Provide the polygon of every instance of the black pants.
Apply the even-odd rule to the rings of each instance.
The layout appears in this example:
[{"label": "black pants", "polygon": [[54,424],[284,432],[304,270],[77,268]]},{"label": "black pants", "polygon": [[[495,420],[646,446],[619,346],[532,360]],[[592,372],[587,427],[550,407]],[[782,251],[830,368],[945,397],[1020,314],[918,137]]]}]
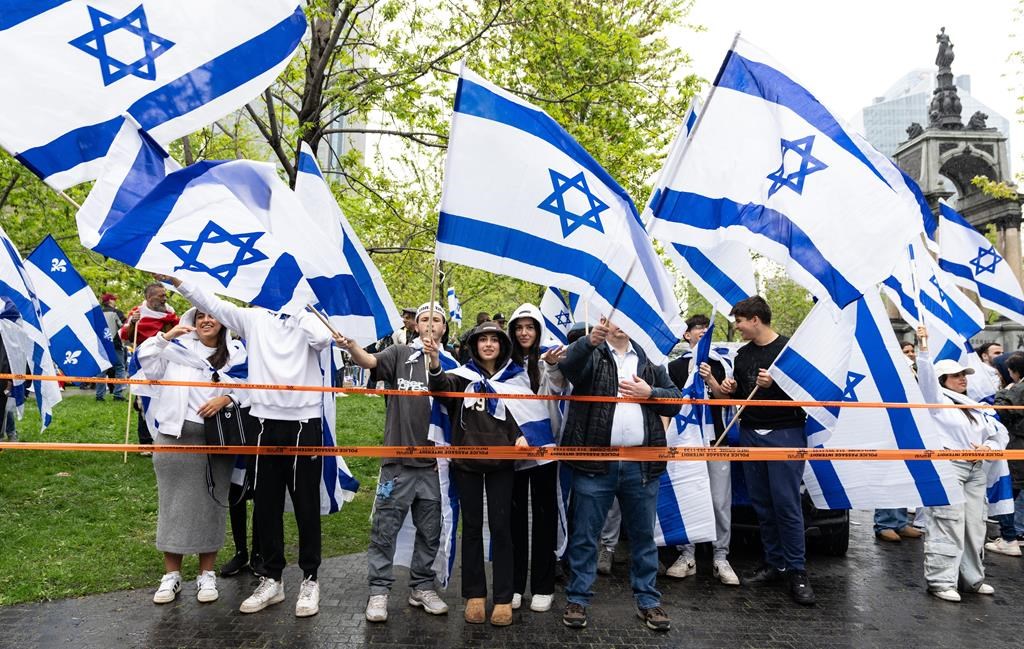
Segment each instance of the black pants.
[{"label": "black pants", "polygon": [[[251,554],[249,550],[247,525],[248,519],[248,502],[251,498],[251,493],[245,493],[249,487],[232,483],[229,492],[229,515],[233,541],[235,546],[236,554],[244,554],[251,557],[251,560],[260,555],[255,516],[253,517]],[[250,481],[252,477],[251,468],[248,472]],[[252,461],[256,456],[248,456]]]},{"label": "black pants", "polygon": [[511,467],[495,470],[486,473],[476,473],[455,468],[452,472],[458,489],[462,516],[462,594],[464,598],[487,598],[487,585],[484,567],[485,548],[483,542],[483,504],[485,486],[487,497],[487,511],[491,543],[493,586],[493,603],[498,604],[510,604],[513,596],[513,569],[511,527],[511,504],[515,470]]},{"label": "black pants", "polygon": [[153,439],[146,422],[145,417],[141,410],[138,412],[138,439],[140,445],[153,445]]},{"label": "black pants", "polygon": [[[305,456],[261,456],[257,458],[255,471],[254,518],[258,543],[263,559],[262,572],[265,576],[279,581],[285,565],[283,519],[285,491],[291,496],[299,537],[299,565],[305,577],[316,578],[321,559],[320,485],[322,470],[322,458]],[[321,420],[317,418],[305,422],[263,419],[260,446],[322,446]]]},{"label": "black pants", "polygon": [[[555,551],[558,519],[556,485],[558,470],[558,462],[550,463],[515,472],[512,505],[512,535],[514,566],[514,593],[526,593],[527,573],[530,573],[530,593],[535,594],[553,594],[555,574]],[[532,529],[530,524],[529,511],[532,502]]]}]

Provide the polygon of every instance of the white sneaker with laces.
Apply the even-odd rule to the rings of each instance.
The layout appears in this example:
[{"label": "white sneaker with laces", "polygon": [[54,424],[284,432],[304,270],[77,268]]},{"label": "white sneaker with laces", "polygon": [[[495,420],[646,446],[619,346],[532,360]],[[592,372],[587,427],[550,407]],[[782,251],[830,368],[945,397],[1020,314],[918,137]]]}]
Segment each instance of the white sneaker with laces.
[{"label": "white sneaker with laces", "polygon": [[938,591],[930,591],[932,595],[942,600],[952,602],[961,602],[961,597],[959,593],[956,589],[949,589]]},{"label": "white sneaker with laces", "polygon": [[740,585],[740,580],[727,560],[721,559],[713,562],[713,574],[722,584],[727,585],[736,586]]},{"label": "white sneaker with laces", "polygon": [[985,595],[993,595],[995,591],[994,587],[986,583],[982,583],[982,584],[972,591],[976,594]]},{"label": "white sneaker with laces", "polygon": [[514,593],[511,604],[512,610],[517,610],[521,608],[522,600],[522,593]]},{"label": "white sneaker with laces", "polygon": [[300,586],[300,592],[296,602],[295,611],[296,617],[309,617],[317,614],[319,610],[319,587],[318,582],[312,579],[312,577],[306,577]]},{"label": "white sneaker with laces", "polygon": [[545,612],[551,609],[553,601],[553,594],[546,594],[536,595],[536,594],[531,597],[530,610],[537,612]]},{"label": "white sneaker with laces", "polygon": [[696,566],[694,558],[682,554],[665,573],[670,577],[675,578],[685,578],[696,574]]},{"label": "white sneaker with laces", "polygon": [[261,577],[260,581],[252,595],[248,598],[240,605],[239,609],[241,613],[253,613],[262,610],[268,606],[274,604],[279,603],[285,599],[285,595],[283,583],[267,577]]},{"label": "white sneaker with laces", "polygon": [[1022,553],[1019,543],[1016,539],[1010,541],[1006,541],[1000,537],[993,541],[986,542],[984,547],[987,551],[1008,556],[1021,557]]},{"label": "white sneaker with laces", "polygon": [[213,571],[202,571],[197,579],[197,600],[201,603],[209,603],[217,600],[219,596],[216,580],[216,573]]},{"label": "white sneaker with laces", "polygon": [[412,606],[417,607],[421,607],[428,613],[435,615],[439,615],[446,614],[449,610],[448,606],[438,595],[435,590],[421,590],[415,589],[411,591],[408,602]]},{"label": "white sneaker with laces", "polygon": [[157,604],[165,604],[174,601],[181,588],[181,580],[179,571],[167,573],[161,578],[160,586],[153,596],[153,602]]},{"label": "white sneaker with laces", "polygon": [[368,621],[373,622],[383,622],[387,620],[388,616],[388,594],[370,595],[365,611],[365,616]]}]

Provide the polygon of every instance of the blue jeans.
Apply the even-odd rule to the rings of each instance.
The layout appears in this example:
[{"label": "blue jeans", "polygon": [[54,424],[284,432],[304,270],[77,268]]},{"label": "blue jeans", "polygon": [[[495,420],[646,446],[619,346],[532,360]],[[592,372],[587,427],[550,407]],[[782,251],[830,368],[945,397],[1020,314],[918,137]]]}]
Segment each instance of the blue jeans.
[{"label": "blue jeans", "polygon": [[589,606],[593,593],[591,589],[595,580],[600,535],[613,500],[617,497],[620,504],[622,519],[629,541],[631,553],[631,585],[637,605],[644,609],[659,606],[661,594],[656,588],[658,564],[658,552],[653,535],[659,486],[659,480],[643,481],[642,462],[608,462],[608,472],[604,474],[592,474],[573,470],[573,525],[568,548],[568,557],[571,574],[566,590],[567,602]]},{"label": "blue jeans", "polygon": [[[765,462],[751,461],[742,463],[746,484],[752,504],[758,517],[765,563],[779,570],[805,570],[805,535],[800,491],[805,461],[777,461]],[[805,427],[774,429],[763,436],[745,426],[741,426],[740,445],[752,447],[807,447]]]},{"label": "blue jeans", "polygon": [[[111,359],[114,378],[121,379],[126,378],[126,372],[124,358],[124,349],[115,351],[114,358]],[[104,399],[107,389],[107,385],[104,381],[96,384],[95,395],[97,399]],[[115,398],[124,398],[125,384],[116,384],[112,392]],[[109,377],[109,369],[107,375]]]},{"label": "blue jeans", "polygon": [[907,508],[899,508],[897,509],[875,509],[874,514],[874,529],[875,535],[884,530],[899,531],[908,525],[909,521]]},{"label": "blue jeans", "polygon": [[1021,518],[1024,517],[1024,495],[1022,495],[1022,490],[1013,489],[1014,498],[1015,512],[996,516],[994,518],[999,521],[1000,531],[1000,536],[1006,541],[1012,541],[1022,534],[1019,523]]}]

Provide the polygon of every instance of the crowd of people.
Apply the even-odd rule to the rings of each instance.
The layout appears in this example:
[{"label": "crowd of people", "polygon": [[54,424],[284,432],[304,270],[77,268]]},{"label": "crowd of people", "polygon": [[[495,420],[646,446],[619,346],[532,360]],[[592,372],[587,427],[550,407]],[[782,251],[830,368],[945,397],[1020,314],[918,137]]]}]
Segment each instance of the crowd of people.
[{"label": "crowd of people", "polygon": [[[126,316],[114,309],[112,295],[103,296],[110,326],[119,327],[124,349],[132,347],[147,378],[218,382],[218,387],[161,387],[147,397],[140,413],[140,443],[204,444],[204,428],[225,409],[238,409],[255,431],[258,446],[320,446],[322,409],[315,392],[232,389],[238,381],[281,385],[322,384],[318,353],[334,343],[353,365],[369,373],[371,386],[418,394],[387,398],[383,444],[403,447],[431,445],[432,414],[440,406],[450,418],[450,443],[461,446],[665,447],[669,420],[680,412],[679,398],[692,372],[700,373],[710,399],[791,400],[767,372],[789,339],[773,330],[771,306],[758,296],[737,303],[730,314],[743,341],[730,368],[714,356],[694,368],[692,351],[711,323],[705,314],[688,317],[684,353],[666,365],[658,365],[611,320],[573,327],[567,347],[546,335],[543,315],[533,304],[521,304],[509,318],[480,312],[472,329],[450,343],[447,312],[435,302],[403,311],[403,328],[368,349],[305,312],[292,316],[230,304],[174,277],[156,276],[175,287],[193,306],[179,318],[169,306],[161,283],[147,287],[145,301]],[[530,592],[529,609],[542,614],[554,606],[556,575],[564,570],[564,625],[585,628],[598,574],[609,574],[620,530],[629,537],[631,585],[637,617],[649,628],[661,632],[672,626],[658,589],[659,554],[655,536],[659,482],[667,467],[664,462],[590,461],[549,462],[454,458],[446,467],[457,490],[461,520],[461,593],[466,623],[508,626]],[[285,600],[283,525],[285,494],[290,498],[299,530],[299,565],[303,574],[295,607],[296,617],[315,615],[319,609],[321,457],[261,455],[235,465],[223,456],[160,454],[154,460],[159,498],[156,546],[164,555],[165,573],[153,598],[156,603],[172,602],[180,592],[182,555],[199,555],[196,597],[201,603],[218,599],[216,557],[223,544],[229,510],[236,554],[219,571],[227,577],[247,567],[259,576],[259,584],[239,609],[251,614]],[[726,587],[783,585],[797,604],[813,605],[816,599],[807,573],[801,489],[804,461],[707,463],[715,526],[711,573]],[[388,619],[399,533],[408,518],[415,529],[409,569],[408,604],[435,616],[448,613],[435,572],[442,534],[442,477],[436,459],[382,458],[374,502],[367,558],[367,621],[381,623]],[[945,601],[960,601],[961,593],[992,595],[982,561],[985,550],[1019,557],[1024,508],[999,518],[1001,537],[986,542],[985,475],[982,462],[953,461],[963,504],[918,509],[912,521],[906,508],[875,511],[875,534],[884,543],[924,537],[924,574],[927,591]],[[967,376],[975,371],[948,359],[932,363],[924,329],[902,347],[928,402],[969,404],[969,409],[932,409],[944,449],[1024,448],[1024,414],[1001,412],[1002,424],[967,396]],[[805,411],[779,405],[744,408],[738,414],[739,445],[746,447],[806,447]],[[733,470],[741,470],[760,528],[762,563],[741,578],[729,563]],[[986,345],[978,352],[1002,387],[995,402],[1024,406],[1024,353],[1003,354],[1000,346]],[[501,399],[492,394],[582,395],[639,399],[647,403]],[[696,573],[695,547],[686,544],[665,574],[682,580]],[[562,548],[559,543],[560,495],[566,492],[565,475],[571,478]],[[715,436],[726,431],[725,407],[711,406]],[[246,545],[246,495],[253,499],[252,553]],[[1011,462],[1015,498],[1024,484],[1022,463]],[[251,476],[251,487],[232,483],[232,469]],[[492,564],[490,591],[484,567],[487,556]],[[432,399],[430,391],[465,395]],[[231,371],[244,365],[248,378]]]}]

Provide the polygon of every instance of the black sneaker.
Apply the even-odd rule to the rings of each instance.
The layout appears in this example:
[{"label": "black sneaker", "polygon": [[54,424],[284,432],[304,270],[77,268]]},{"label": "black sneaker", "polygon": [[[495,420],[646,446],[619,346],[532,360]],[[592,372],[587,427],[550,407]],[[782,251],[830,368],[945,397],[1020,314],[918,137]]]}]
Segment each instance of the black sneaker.
[{"label": "black sneaker", "polygon": [[789,575],[789,584],[790,594],[793,601],[801,605],[807,606],[811,606],[815,605],[816,601],[814,593],[809,582],[807,572],[802,570],[792,570]]},{"label": "black sneaker", "polygon": [[659,606],[655,606],[647,609],[637,607],[637,614],[639,618],[643,620],[647,627],[656,631],[668,631],[671,625],[670,620],[665,611]]},{"label": "black sneaker", "polygon": [[772,566],[765,564],[761,564],[754,572],[743,575],[742,584],[754,585],[769,584],[781,581],[784,575],[784,571],[778,569]]},{"label": "black sneaker", "polygon": [[244,568],[248,566],[249,562],[249,558],[247,553],[237,552],[231,560],[222,566],[219,574],[223,577],[228,577],[236,575]]},{"label": "black sneaker", "polygon": [[587,617],[586,608],[581,605],[574,603],[569,603],[565,609],[562,620],[565,625],[572,628],[583,628],[587,626]]}]

